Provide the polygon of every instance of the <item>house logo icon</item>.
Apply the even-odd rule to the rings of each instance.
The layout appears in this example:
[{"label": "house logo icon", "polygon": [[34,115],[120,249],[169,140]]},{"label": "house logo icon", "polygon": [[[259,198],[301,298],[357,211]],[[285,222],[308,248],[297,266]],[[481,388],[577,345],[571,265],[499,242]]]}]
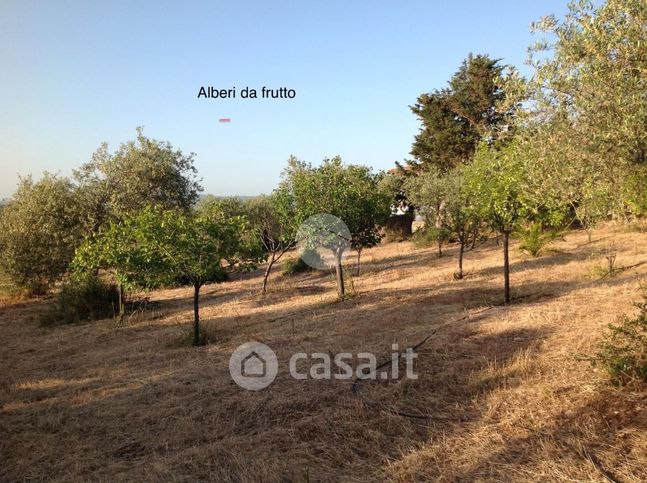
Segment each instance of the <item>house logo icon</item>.
[{"label": "house logo icon", "polygon": [[245,389],[257,391],[265,388],[273,382],[278,372],[278,362],[275,354],[267,345],[257,342],[248,342],[236,348],[230,357],[229,366],[231,377],[237,384]]},{"label": "house logo icon", "polygon": [[267,362],[256,352],[254,351],[244,358],[242,362],[242,368],[241,372],[244,377],[265,377],[267,372]]}]

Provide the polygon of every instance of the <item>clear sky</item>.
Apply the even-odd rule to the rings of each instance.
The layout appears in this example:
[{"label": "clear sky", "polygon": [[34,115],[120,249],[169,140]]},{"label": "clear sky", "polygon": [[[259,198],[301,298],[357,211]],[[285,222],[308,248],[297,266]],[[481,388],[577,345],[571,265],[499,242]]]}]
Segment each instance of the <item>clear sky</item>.
[{"label": "clear sky", "polygon": [[[71,170],[87,160],[103,140],[113,148],[135,136],[135,126],[144,125],[146,135],[169,141],[184,151],[197,153],[196,163],[206,192],[221,195],[249,195],[272,191],[290,153],[314,163],[339,153],[345,161],[386,169],[407,157],[419,123],[408,108],[420,93],[442,87],[469,52],[486,53],[523,69],[527,46],[533,41],[528,24],[549,12],[561,16],[566,12],[566,0],[328,1],[133,1],[129,0],[65,1],[1,0],[0,11],[0,199],[13,193],[19,174],[39,176],[44,170],[69,175]],[[201,85],[240,90],[244,87],[294,88],[296,99],[197,99]],[[232,118],[229,124],[218,123],[222,117]]]}]

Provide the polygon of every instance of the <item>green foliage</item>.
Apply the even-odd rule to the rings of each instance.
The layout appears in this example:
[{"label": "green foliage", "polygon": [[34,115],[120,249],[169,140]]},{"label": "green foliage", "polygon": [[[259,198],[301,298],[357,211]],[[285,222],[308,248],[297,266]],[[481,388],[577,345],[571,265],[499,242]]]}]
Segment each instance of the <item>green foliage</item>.
[{"label": "green foliage", "polygon": [[482,144],[476,152],[474,163],[465,170],[467,188],[471,195],[474,206],[480,217],[496,231],[503,234],[510,234],[519,228],[521,223],[531,214],[531,206],[528,192],[525,185],[524,168],[517,143],[513,143],[502,149],[494,149]]},{"label": "green foliage", "polygon": [[199,290],[206,282],[223,282],[225,271],[233,269],[244,270],[253,268],[263,255],[253,237],[247,235],[251,229],[245,217],[230,217],[217,210],[195,215],[176,210],[167,210],[160,207],[148,206],[139,212],[127,215],[121,222],[112,224],[107,231],[87,241],[77,252],[74,265],[78,271],[93,270],[100,268],[111,270],[123,286],[145,286],[149,287],[172,283],[179,278],[189,281],[194,286],[194,343],[199,345]]},{"label": "green foliage", "polygon": [[[644,27],[647,20],[647,6],[643,0],[610,0],[599,3],[585,0],[569,3],[569,12],[561,22],[553,16],[544,17],[532,26],[535,31],[543,32],[545,37],[532,46],[530,62],[535,70],[531,80],[518,92],[530,98],[527,111],[518,113],[520,126],[525,130],[524,149],[532,175],[528,178],[538,199],[550,200],[570,208],[582,226],[589,230],[601,220],[612,217],[623,219],[643,212],[645,196],[644,171],[647,160],[647,97],[647,66],[645,59]],[[510,92],[514,90],[510,85],[505,88]]]},{"label": "green foliage", "polygon": [[63,275],[74,254],[75,247],[82,241],[82,232],[79,206],[76,199],[73,186],[69,180],[46,173],[40,181],[34,182],[31,177],[21,178],[17,191],[4,208],[0,217],[0,268],[15,286],[41,294]]},{"label": "green foliage", "polygon": [[95,152],[91,160],[74,173],[79,186],[78,196],[85,208],[87,229],[93,232],[110,221],[118,221],[128,214],[138,212],[148,205],[154,205],[166,208],[187,211],[198,201],[199,192],[203,190],[196,178],[197,171],[194,165],[194,154],[185,155],[169,143],[145,137],[141,126],[137,131],[136,139],[123,144],[114,153],[110,153],[105,143]]},{"label": "green foliage", "polygon": [[[380,177],[372,172],[369,167],[354,165],[343,165],[340,156],[330,159],[325,159],[320,166],[303,168],[293,174],[288,183],[291,187],[289,192],[294,204],[296,218],[302,221],[315,214],[326,213],[333,215],[344,221],[358,245],[362,242],[356,239],[370,231],[375,231],[375,237],[379,237],[379,226],[385,222],[391,212],[391,200],[389,194],[379,188]],[[287,189],[285,183],[283,188]]]},{"label": "green foliage", "polygon": [[494,230],[503,235],[503,248],[504,300],[506,304],[511,302],[510,289],[509,239],[510,234],[519,229],[523,221],[530,217],[533,213],[533,204],[527,186],[522,154],[518,142],[511,142],[499,150],[482,144],[477,151],[473,164],[465,169],[465,181],[467,189],[474,204],[474,208],[479,217]]},{"label": "green foliage", "polygon": [[408,197],[418,208],[418,212],[425,218],[426,226],[425,230],[412,238],[415,244],[426,244],[434,241],[438,244],[440,256],[443,242],[455,239],[460,245],[458,257],[459,269],[455,278],[463,278],[462,264],[464,252],[469,245],[473,245],[478,238],[482,223],[480,214],[477,208],[478,202],[466,181],[464,173],[465,167],[458,167],[447,173],[443,173],[432,167],[413,178],[408,179],[405,185],[405,191]]},{"label": "green foliage", "polygon": [[533,25],[534,30],[545,33],[546,37],[532,47],[530,60],[535,70],[530,86],[537,108],[553,118],[560,116],[569,121],[567,126],[570,143],[581,155],[573,159],[592,157],[601,162],[600,167],[625,163],[645,163],[647,154],[647,98],[643,95],[647,90],[647,64],[645,60],[645,25],[647,21],[647,4],[642,0],[609,0],[599,4],[589,0],[570,2],[568,15],[560,22],[553,16],[545,17]]},{"label": "green foliage", "polygon": [[613,324],[609,325],[609,329],[604,335],[594,359],[594,364],[602,366],[609,374],[615,384],[624,384],[634,381],[641,381],[647,384],[647,293],[644,293],[644,302],[636,304],[640,311],[635,318],[624,317],[617,325]]},{"label": "green foliage", "polygon": [[552,242],[563,238],[563,230],[553,228],[545,230],[541,222],[536,221],[530,223],[527,227],[523,228],[516,233],[520,241],[519,249],[528,253],[534,257],[538,257]]},{"label": "green foliage", "polygon": [[202,214],[217,211],[226,217],[245,216],[249,222],[250,228],[246,235],[250,244],[256,244],[259,250],[265,254],[263,258],[267,259],[268,265],[263,278],[262,294],[266,292],[268,280],[273,266],[285,253],[296,245],[296,232],[297,228],[294,204],[290,195],[285,187],[279,187],[269,196],[262,195],[245,200],[238,198],[231,198],[219,199],[210,196],[203,199],[198,205],[196,211]]},{"label": "green foliage", "polygon": [[243,216],[247,214],[246,203],[244,200],[238,197],[217,197],[212,195],[208,195],[200,199],[195,208],[196,212],[200,214],[205,214],[216,213],[223,216],[228,217]]},{"label": "green foliage", "polygon": [[465,176],[465,168],[460,167],[445,176],[444,182],[446,195],[442,215],[443,226],[450,234],[450,236],[458,240],[461,245],[465,246],[469,243],[474,244],[481,236],[483,221],[478,209],[478,201],[475,193],[471,192]]},{"label": "green foliage", "polygon": [[294,203],[288,190],[284,187],[279,187],[269,196],[261,196],[250,200],[247,204],[247,211],[253,231],[266,255],[268,264],[263,277],[262,294],[266,293],[269,278],[272,268],[277,261],[281,259],[286,252],[296,246],[296,234],[297,228]]},{"label": "green foliage", "polygon": [[17,301],[25,298],[31,294],[28,291],[17,286],[4,274],[0,270],[0,302],[8,302]]},{"label": "green foliage", "polygon": [[586,230],[592,229],[601,221],[608,218],[611,214],[613,209],[612,207],[617,195],[611,193],[611,186],[603,180],[595,180],[588,177],[580,187],[579,199],[574,204],[574,209],[577,219]]},{"label": "green foliage", "polygon": [[227,217],[220,211],[195,216],[178,211],[148,206],[138,213],[126,216],[121,222],[112,224],[107,231],[88,241],[78,250],[74,265],[78,269],[92,269],[101,268],[114,270],[117,278],[123,285],[150,287],[171,283],[178,277],[185,277],[193,283],[200,285],[212,281],[222,281],[225,268],[222,262],[226,261],[229,267],[252,268],[251,260],[259,260],[258,248],[245,240],[244,234],[249,231],[249,225],[245,217]]},{"label": "green foliage", "polygon": [[[71,265],[74,273],[79,274],[93,272],[101,269],[110,271],[118,283],[126,289],[139,288],[152,288],[157,287],[165,283],[172,284],[175,279],[184,275],[177,273],[171,273],[167,268],[161,255],[156,251],[154,242],[148,239],[144,220],[139,218],[137,214],[130,214],[120,222],[113,222],[106,230],[89,236],[76,251],[74,259]],[[153,208],[146,208],[147,215],[153,214]]]},{"label": "green foliage", "polygon": [[296,223],[295,208],[290,195],[285,188],[278,188],[269,196],[261,196],[248,200],[246,204],[246,213],[252,229],[266,252],[276,256],[293,247],[296,242],[295,238],[298,227]]},{"label": "green foliage", "polygon": [[241,246],[246,246],[248,250],[253,251],[258,254],[260,258],[256,257],[259,261],[263,259],[262,253],[264,249],[262,232],[263,234],[263,229],[260,218],[263,211],[259,207],[264,206],[263,196],[249,199],[243,199],[239,197],[232,197],[218,198],[209,194],[199,202],[195,209],[195,213],[198,217],[224,220],[231,219],[245,220],[245,228],[239,231]]},{"label": "green foliage", "polygon": [[[392,195],[379,187],[381,176],[372,173],[369,167],[354,165],[344,165],[340,157],[325,160],[318,168],[292,158],[284,174],[280,189],[284,192],[290,206],[294,208],[294,219],[299,225],[310,216],[321,214],[331,214],[342,220],[348,228],[352,237],[351,242],[354,248],[361,248],[372,246],[380,240],[381,236],[379,229],[380,225],[384,224],[391,212]],[[341,270],[341,253],[338,253],[337,271],[338,275],[338,291],[343,295],[343,276]]]},{"label": "green foliage", "polygon": [[285,247],[293,246],[297,228],[292,200],[285,188],[277,188],[270,196],[262,195],[244,200],[238,197],[218,198],[210,195],[202,199],[196,207],[196,213],[209,216],[213,214],[224,218],[245,217],[251,226],[249,232],[268,253],[281,251]]},{"label": "green foliage", "polygon": [[42,316],[41,321],[42,325],[66,324],[103,319],[114,317],[118,310],[119,294],[116,285],[107,283],[99,278],[91,275],[87,275],[79,277],[75,277],[63,283],[59,292],[56,297],[54,306]]},{"label": "green foliage", "polygon": [[505,68],[499,62],[484,55],[470,55],[449,82],[449,87],[421,95],[410,109],[422,121],[422,129],[415,139],[411,153],[418,161],[410,164],[415,168],[428,169],[431,165],[444,172],[470,161],[479,142],[487,138],[492,139],[499,135],[503,127],[508,125],[514,109],[502,111],[497,108],[505,95],[500,80]]},{"label": "green foliage", "polygon": [[291,276],[302,273],[314,270],[303,261],[301,257],[286,259],[283,265],[283,272],[282,272],[284,276]]},{"label": "green foliage", "polygon": [[413,214],[415,208],[408,198],[405,189],[405,184],[408,179],[415,176],[412,170],[405,167],[396,162],[396,168],[385,174],[379,179],[379,189],[388,195],[391,200],[391,206],[397,211],[404,214]]},{"label": "green foliage", "polygon": [[[160,206],[187,211],[194,203],[201,188],[195,180],[195,168],[193,164],[193,155],[185,156],[178,150],[174,150],[170,144],[148,138],[138,128],[136,140],[122,145],[114,154],[109,153],[105,144],[94,154],[92,160],[75,172],[76,185],[69,180],[45,173],[44,178],[35,183],[31,178],[22,179],[16,192],[0,215],[0,267],[16,286],[36,292],[44,292],[66,272],[77,248],[85,236],[106,229],[110,221],[116,221],[152,202]],[[112,258],[118,258],[125,254],[118,252]],[[115,248],[117,239],[110,245]]]},{"label": "green foliage", "polygon": [[428,247],[437,245],[439,241],[443,243],[449,240],[450,234],[446,229],[433,226],[426,226],[416,231],[412,236],[411,241],[418,247]]},{"label": "green foliage", "polygon": [[427,227],[433,227],[439,225],[441,221],[443,205],[447,196],[447,186],[440,170],[432,166],[427,169],[416,176],[407,178],[403,185],[403,190],[408,200],[416,207],[416,211],[424,218]]},{"label": "green foliage", "polygon": [[628,206],[629,211],[635,215],[644,217],[647,213],[647,163],[643,166],[637,167],[635,171],[627,176],[626,175],[624,188],[625,188],[624,198]]}]

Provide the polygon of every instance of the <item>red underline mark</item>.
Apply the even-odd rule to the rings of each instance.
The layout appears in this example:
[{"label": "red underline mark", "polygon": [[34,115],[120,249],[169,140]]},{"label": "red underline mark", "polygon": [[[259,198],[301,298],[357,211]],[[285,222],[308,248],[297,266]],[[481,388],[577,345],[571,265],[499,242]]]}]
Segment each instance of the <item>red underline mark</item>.
[{"label": "red underline mark", "polygon": [[231,119],[229,118],[220,118],[219,121],[221,123],[227,123],[231,122]]}]

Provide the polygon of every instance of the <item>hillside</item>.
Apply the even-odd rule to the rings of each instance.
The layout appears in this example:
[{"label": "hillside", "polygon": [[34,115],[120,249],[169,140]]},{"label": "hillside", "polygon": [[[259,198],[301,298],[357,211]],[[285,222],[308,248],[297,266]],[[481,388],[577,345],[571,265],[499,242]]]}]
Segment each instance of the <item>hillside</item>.
[{"label": "hillside", "polygon": [[[259,297],[260,272],[204,289],[202,314],[211,344],[196,349],[188,346],[192,305],[191,288],[151,292],[149,310],[120,325],[111,320],[45,329],[36,322],[47,301],[6,302],[0,311],[2,374],[0,378],[1,480],[131,480],[394,481],[432,480],[603,481],[605,476],[622,481],[647,481],[647,391],[614,388],[587,360],[606,325],[633,311],[641,280],[647,279],[645,234],[622,227],[610,226],[596,231],[590,245],[585,232],[571,232],[546,255],[533,259],[511,246],[513,304],[501,307],[501,252],[494,239],[466,254],[466,279],[454,280],[456,248],[450,246],[439,260],[433,248],[420,249],[407,242],[390,244],[364,251],[362,276],[353,277],[354,298],[338,302],[332,275],[320,272],[286,278],[275,272],[267,297]],[[417,380],[364,381],[353,394],[352,381],[293,379],[285,369],[293,352],[374,352],[380,361],[390,357],[392,344],[412,347],[431,335],[417,350]],[[280,368],[276,381],[261,392],[246,391],[232,382],[228,367],[229,356],[238,345],[255,339],[277,352]],[[605,264],[604,252],[612,243],[618,251],[617,266],[632,268],[601,278],[596,268]]]}]

